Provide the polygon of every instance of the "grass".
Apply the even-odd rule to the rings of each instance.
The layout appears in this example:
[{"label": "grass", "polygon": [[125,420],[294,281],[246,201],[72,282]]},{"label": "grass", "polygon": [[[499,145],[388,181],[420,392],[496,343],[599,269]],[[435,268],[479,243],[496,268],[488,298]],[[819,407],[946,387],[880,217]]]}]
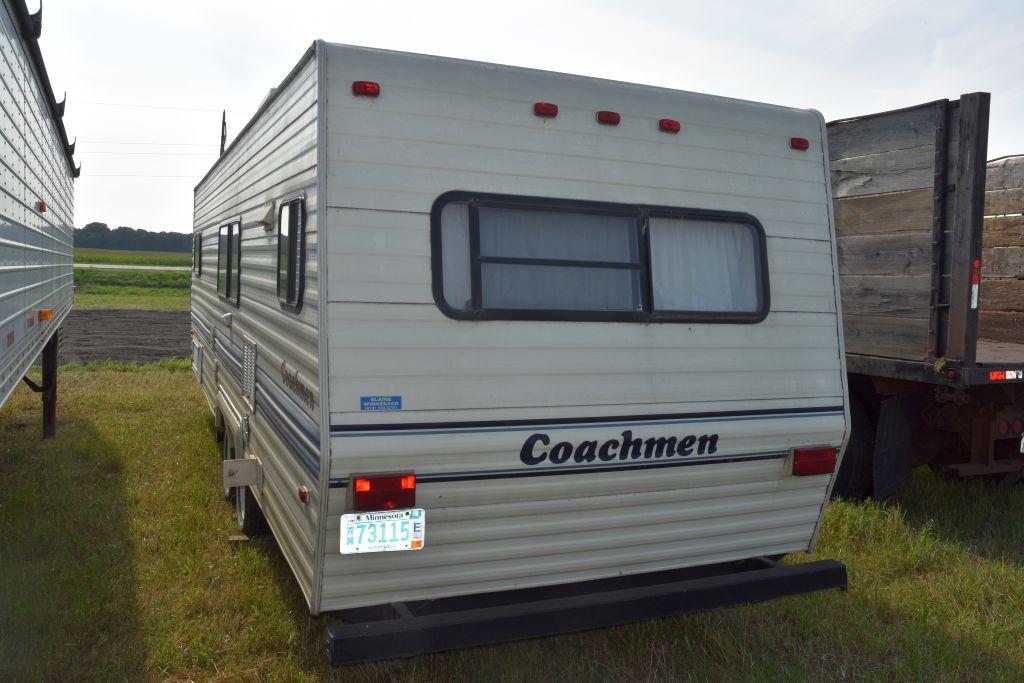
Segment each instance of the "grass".
[{"label": "grass", "polygon": [[80,309],[133,309],[156,310],[189,310],[190,272],[172,271],[144,271],[87,269],[79,268],[74,270],[75,294],[75,306]]},{"label": "grass", "polygon": [[329,618],[311,619],[297,587],[272,538],[234,546],[226,538],[236,530],[232,512],[220,495],[218,450],[208,410],[185,361],[142,366],[108,363],[62,367],[58,437],[44,443],[38,439],[38,397],[21,387],[0,414],[0,679],[148,679],[427,680],[475,679],[521,681],[546,680],[1024,680],[1024,486],[1007,491],[978,481],[953,483],[919,470],[902,496],[886,504],[837,502],[829,507],[815,557],[836,557],[849,566],[851,590],[794,597],[765,604],[649,622],[581,634],[335,670],[326,667],[321,630]]},{"label": "grass", "polygon": [[73,263],[113,264],[159,266],[191,266],[191,253],[187,252],[136,251],[84,248],[74,248]]}]

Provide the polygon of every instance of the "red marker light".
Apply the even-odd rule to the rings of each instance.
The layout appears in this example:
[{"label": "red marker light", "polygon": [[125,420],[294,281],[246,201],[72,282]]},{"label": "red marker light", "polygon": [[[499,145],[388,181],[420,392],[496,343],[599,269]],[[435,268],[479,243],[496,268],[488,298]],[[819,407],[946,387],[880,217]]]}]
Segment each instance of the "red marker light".
[{"label": "red marker light", "polygon": [[948,369],[946,372],[946,376],[949,380],[953,380],[957,379],[958,374],[956,370],[954,369]]},{"label": "red marker light", "polygon": [[619,125],[621,118],[619,113],[611,111],[597,111],[597,122],[608,125]]},{"label": "red marker light", "polygon": [[792,149],[803,151],[809,149],[809,140],[805,138],[795,137],[790,138],[790,145]]},{"label": "red marker light", "polygon": [[663,118],[659,120],[658,126],[660,131],[672,133],[678,133],[681,128],[680,121],[666,118]]},{"label": "red marker light", "polygon": [[994,370],[989,372],[989,377],[990,381],[1000,381],[1006,379],[1006,371],[1001,371]]},{"label": "red marker light", "polygon": [[352,91],[354,95],[376,97],[380,94],[380,86],[377,82],[361,81],[354,81],[352,85]]},{"label": "red marker light", "polygon": [[795,449],[793,453],[793,476],[809,476],[827,474],[834,472],[837,454],[837,449],[833,447],[826,447],[822,448],[813,448]]},{"label": "red marker light", "polygon": [[556,117],[558,113],[558,105],[546,102],[538,102],[534,104],[534,112],[536,116],[548,118]]},{"label": "red marker light", "polygon": [[1009,434],[1011,426],[1008,420],[999,420],[998,427],[998,431],[1000,435],[1005,436]]},{"label": "red marker light", "polygon": [[973,263],[972,274],[972,285],[980,285],[980,277],[981,263],[980,259],[975,259]]},{"label": "red marker light", "polygon": [[353,484],[352,505],[355,511],[367,511],[401,509],[414,507],[416,498],[416,479],[414,473],[396,473],[379,475],[362,475],[354,478]]},{"label": "red marker light", "polygon": [[1015,435],[1024,435],[1024,420],[1018,418],[1013,420],[1012,428]]},{"label": "red marker light", "polygon": [[308,489],[304,484],[298,487],[297,494],[298,498],[302,504],[307,504],[309,500],[309,493]]}]

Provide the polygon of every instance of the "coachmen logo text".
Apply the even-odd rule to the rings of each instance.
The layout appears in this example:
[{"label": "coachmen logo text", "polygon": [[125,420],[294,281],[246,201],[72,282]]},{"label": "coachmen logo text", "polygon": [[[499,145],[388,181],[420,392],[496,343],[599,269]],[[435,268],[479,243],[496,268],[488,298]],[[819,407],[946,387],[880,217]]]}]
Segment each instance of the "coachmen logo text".
[{"label": "coachmen logo text", "polygon": [[642,438],[634,436],[631,430],[622,431],[621,439],[611,439],[600,443],[596,441],[583,441],[576,445],[566,441],[558,442],[548,450],[551,440],[547,434],[535,433],[528,437],[522,446],[520,458],[523,463],[532,466],[548,461],[554,464],[562,464],[571,461],[581,463],[600,461],[651,459],[683,456],[712,454],[717,451],[718,434],[695,436]]}]

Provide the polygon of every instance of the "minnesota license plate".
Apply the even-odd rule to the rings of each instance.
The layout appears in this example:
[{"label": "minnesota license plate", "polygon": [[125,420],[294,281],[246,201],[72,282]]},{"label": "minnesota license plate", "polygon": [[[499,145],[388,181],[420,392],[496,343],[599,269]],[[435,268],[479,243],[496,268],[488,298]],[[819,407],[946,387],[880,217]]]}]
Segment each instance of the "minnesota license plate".
[{"label": "minnesota license plate", "polygon": [[340,553],[345,554],[395,551],[418,550],[423,548],[425,539],[425,509],[408,509],[389,511],[355,513],[342,515],[340,519]]}]

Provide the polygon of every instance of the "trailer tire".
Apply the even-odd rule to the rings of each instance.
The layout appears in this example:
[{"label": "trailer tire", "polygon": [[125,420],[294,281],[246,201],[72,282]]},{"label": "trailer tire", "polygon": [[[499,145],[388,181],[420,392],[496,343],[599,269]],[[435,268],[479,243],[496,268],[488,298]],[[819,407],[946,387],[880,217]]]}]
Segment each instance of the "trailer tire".
[{"label": "trailer tire", "polygon": [[852,425],[850,438],[838,472],[833,490],[833,495],[852,500],[862,500],[871,496],[873,488],[873,463],[877,423],[861,398],[851,391],[850,408]]},{"label": "trailer tire", "polygon": [[[235,454],[233,439],[225,433],[222,439],[222,461],[232,460],[236,457]],[[232,487],[224,486],[224,499],[230,502],[234,502],[236,497],[236,490]]]},{"label": "trailer tire", "polygon": [[236,517],[240,531],[243,535],[251,537],[264,534],[267,530],[267,525],[262,512],[249,487],[243,486],[237,488],[235,501]]}]

